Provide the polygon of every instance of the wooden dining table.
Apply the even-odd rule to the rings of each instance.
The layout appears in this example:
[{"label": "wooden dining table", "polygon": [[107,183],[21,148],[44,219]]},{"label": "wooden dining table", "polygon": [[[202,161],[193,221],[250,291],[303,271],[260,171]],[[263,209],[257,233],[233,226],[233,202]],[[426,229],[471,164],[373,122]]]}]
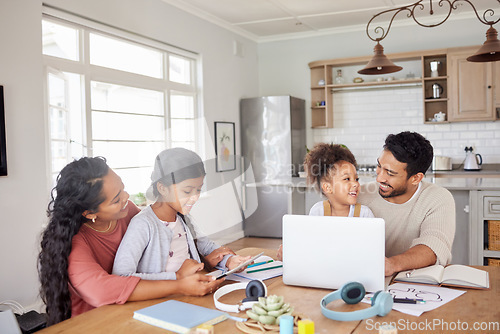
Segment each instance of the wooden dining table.
[{"label": "wooden dining table", "polygon": [[[380,326],[391,325],[402,333],[500,333],[500,267],[484,266],[479,268],[489,272],[490,286],[489,290],[465,289],[466,293],[435,309],[417,317],[393,310],[385,317],[376,316],[360,321],[334,321],[322,315],[320,305],[321,299],[333,290],[285,285],[281,277],[272,278],[264,281],[268,290],[268,295],[283,295],[285,302],[294,307],[294,312],[315,322],[315,333],[379,333]],[[42,330],[39,334],[68,333],[122,333],[170,333],[167,330],[144,323],[133,318],[134,311],[171,299],[215,309],[213,293],[202,297],[175,295],[165,298],[144,301],[128,302],[122,305],[108,305],[102,306]],[[340,300],[331,303],[326,307],[341,312],[347,312],[369,307],[369,304],[363,303],[348,305]],[[228,319],[213,326],[216,333],[243,333],[237,329],[235,320]],[[246,296],[244,290],[238,290],[222,297],[220,301],[227,304],[236,304]],[[241,255],[253,255],[263,251],[269,256],[274,257],[277,250],[255,248],[246,248],[236,252]],[[246,318],[246,314],[242,312],[229,314],[237,317]],[[235,283],[228,281],[224,284]]]}]

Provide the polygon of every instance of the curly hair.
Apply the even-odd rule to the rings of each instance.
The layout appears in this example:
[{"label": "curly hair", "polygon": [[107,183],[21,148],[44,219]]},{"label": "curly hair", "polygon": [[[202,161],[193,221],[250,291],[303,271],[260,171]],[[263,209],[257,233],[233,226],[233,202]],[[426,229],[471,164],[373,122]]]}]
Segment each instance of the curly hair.
[{"label": "curly hair", "polygon": [[72,248],[72,239],[78,232],[82,224],[89,220],[83,216],[84,211],[97,212],[99,206],[104,200],[102,193],[102,179],[108,172],[109,168],[104,158],[100,157],[93,158],[84,157],[70,163],[63,168],[58,176],[56,185],[51,192],[51,200],[46,211],[50,221],[42,234],[41,249],[38,258],[38,271],[41,284],[40,295],[45,304],[48,318],[48,326],[57,323],[71,317],[71,298],[69,288],[68,265],[68,258]]},{"label": "curly hair", "polygon": [[395,158],[400,162],[408,164],[407,165],[406,169],[408,178],[420,172],[425,174],[432,162],[433,156],[433,148],[429,141],[420,134],[415,132],[404,131],[398,134],[392,134],[388,135],[385,141],[384,149],[392,153]]},{"label": "curly hair", "polygon": [[313,149],[306,154],[304,164],[307,175],[307,179],[310,184],[315,184],[321,192],[321,182],[324,178],[329,176],[332,171],[335,171],[335,164],[341,161],[345,161],[352,164],[356,167],[357,165],[355,158],[351,151],[345,145],[335,144],[320,143],[315,145]]}]

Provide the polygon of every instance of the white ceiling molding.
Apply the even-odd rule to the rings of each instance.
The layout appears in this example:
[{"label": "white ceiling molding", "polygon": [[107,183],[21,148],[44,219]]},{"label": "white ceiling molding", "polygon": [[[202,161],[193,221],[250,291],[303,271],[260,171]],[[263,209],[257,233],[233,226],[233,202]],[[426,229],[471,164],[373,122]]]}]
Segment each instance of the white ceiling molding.
[{"label": "white ceiling molding", "polygon": [[[320,13],[311,13],[310,7],[306,7],[296,0],[264,0],[256,1],[253,13],[246,13],[243,7],[248,8],[248,3],[237,1],[231,2],[232,8],[227,8],[227,1],[215,0],[203,9],[197,7],[196,4],[203,4],[198,0],[162,0],[164,2],[234,33],[258,43],[263,43],[312,37],[366,30],[366,25],[369,19],[374,15],[383,11],[405,5],[409,1],[403,0],[351,0],[353,3],[338,3],[333,0],[331,4],[318,3],[324,11]],[[448,20],[463,20],[476,17],[474,12],[464,5],[464,12],[452,13]],[[403,12],[394,21],[391,27],[417,25],[412,19],[407,17]],[[424,11],[418,21],[429,24],[438,22],[440,14],[429,16]],[[386,29],[393,13],[388,13],[385,23],[381,21],[377,24]],[[234,23],[227,21],[231,14],[235,15]],[[264,8],[274,10],[271,14],[264,12]],[[341,18],[343,25],[337,27]],[[331,24],[327,20],[332,17]],[[346,22],[353,23],[346,26]],[[262,10],[262,16],[258,11]]]},{"label": "white ceiling molding", "polygon": [[199,9],[183,1],[179,0],[162,0],[162,1],[180,9],[186,12],[196,16],[204,20],[219,26],[225,29],[233,32],[256,42],[259,40],[259,36],[249,32],[246,30],[235,26],[221,19],[216,16]]}]

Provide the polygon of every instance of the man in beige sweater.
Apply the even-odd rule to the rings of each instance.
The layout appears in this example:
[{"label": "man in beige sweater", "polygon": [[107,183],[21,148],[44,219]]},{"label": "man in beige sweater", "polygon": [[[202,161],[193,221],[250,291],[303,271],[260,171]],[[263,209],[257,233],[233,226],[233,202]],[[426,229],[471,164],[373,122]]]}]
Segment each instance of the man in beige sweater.
[{"label": "man in beige sweater", "polygon": [[384,148],[377,161],[377,178],[375,182],[362,185],[358,202],[369,207],[376,217],[384,218],[386,225],[386,250],[385,275],[390,276],[399,271],[419,268],[435,264],[447,265],[451,259],[451,250],[455,232],[455,205],[453,197],[449,191],[437,185],[423,181],[424,175],[432,162],[433,154],[433,149],[429,141],[419,134],[412,132],[403,132],[395,135],[391,134],[386,139]]}]

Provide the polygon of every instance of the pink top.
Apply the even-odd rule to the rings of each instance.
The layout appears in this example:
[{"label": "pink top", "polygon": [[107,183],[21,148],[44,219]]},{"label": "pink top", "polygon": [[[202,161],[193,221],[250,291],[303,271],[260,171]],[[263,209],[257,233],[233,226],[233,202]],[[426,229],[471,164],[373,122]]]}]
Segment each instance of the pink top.
[{"label": "pink top", "polygon": [[125,218],[118,220],[114,230],[109,233],[101,233],[93,230],[85,225],[82,225],[79,231],[73,238],[71,252],[69,256],[68,273],[70,282],[69,286],[72,304],[72,317],[102,305],[111,304],[122,304],[126,302],[140,280],[140,278],[133,276],[126,277],[111,275],[115,254],[131,219],[140,211],[135,204],[129,201],[128,206],[128,213]]},{"label": "pink top", "polygon": [[190,258],[187,239],[186,236],[186,232],[180,218],[177,214],[177,218],[175,222],[162,222],[171,229],[173,233],[173,237],[171,243],[169,253],[169,258],[167,262],[166,269],[167,272],[177,272],[182,265],[185,260]]}]

